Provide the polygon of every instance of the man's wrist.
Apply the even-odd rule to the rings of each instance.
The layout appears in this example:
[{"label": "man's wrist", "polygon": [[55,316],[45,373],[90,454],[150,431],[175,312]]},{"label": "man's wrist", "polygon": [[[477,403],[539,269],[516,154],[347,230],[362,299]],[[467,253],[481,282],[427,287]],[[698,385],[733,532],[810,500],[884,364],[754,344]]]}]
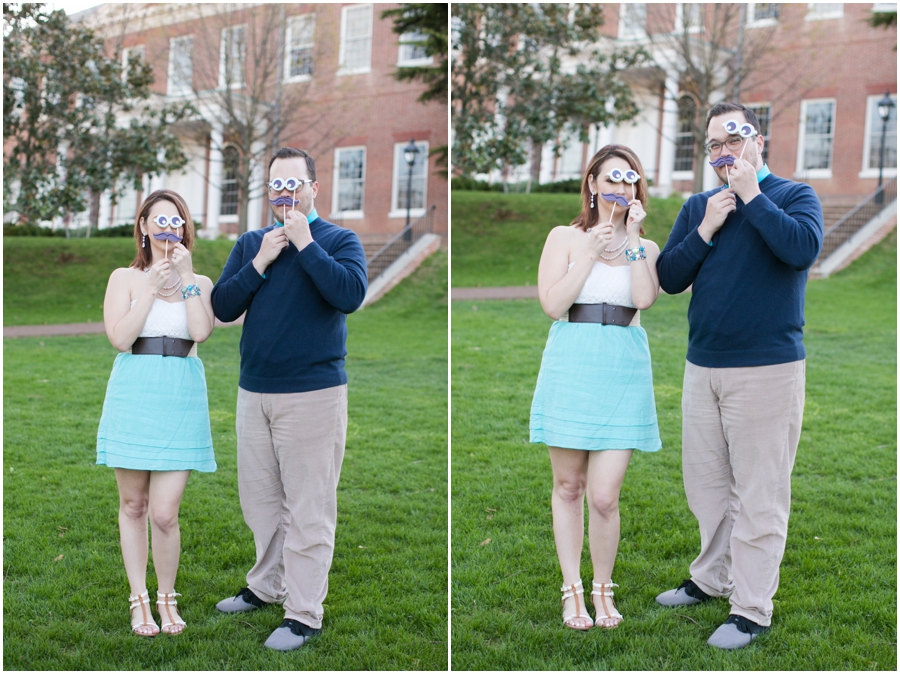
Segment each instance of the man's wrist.
[{"label": "man's wrist", "polygon": [[252,264],[254,268],[260,275],[260,276],[264,276],[265,269],[269,265],[264,262],[257,256],[252,260]]},{"label": "man's wrist", "polygon": [[711,231],[710,225],[709,227],[704,219],[698,228],[698,233],[705,243],[709,244],[715,232],[716,231]]}]

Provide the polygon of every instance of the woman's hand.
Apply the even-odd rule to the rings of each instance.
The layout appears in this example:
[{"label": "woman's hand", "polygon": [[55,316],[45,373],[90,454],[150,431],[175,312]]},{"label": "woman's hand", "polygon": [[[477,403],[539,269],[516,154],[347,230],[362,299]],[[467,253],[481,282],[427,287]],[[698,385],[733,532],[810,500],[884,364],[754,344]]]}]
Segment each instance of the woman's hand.
[{"label": "woman's hand", "polygon": [[596,226],[587,231],[587,247],[593,258],[596,259],[610,243],[613,233],[613,222],[598,223]]},{"label": "woman's hand", "polygon": [[175,271],[182,280],[189,276],[193,275],[192,259],[190,251],[181,243],[174,244],[174,246],[171,258],[173,265]]},{"label": "woman's hand", "polygon": [[164,288],[168,281],[171,274],[171,264],[169,260],[164,258],[150,267],[148,274],[148,287],[154,296],[162,289]]},{"label": "woman's hand", "polygon": [[636,199],[632,199],[629,203],[629,213],[626,225],[626,233],[631,241],[639,240],[641,227],[646,215],[646,214],[640,201]]}]

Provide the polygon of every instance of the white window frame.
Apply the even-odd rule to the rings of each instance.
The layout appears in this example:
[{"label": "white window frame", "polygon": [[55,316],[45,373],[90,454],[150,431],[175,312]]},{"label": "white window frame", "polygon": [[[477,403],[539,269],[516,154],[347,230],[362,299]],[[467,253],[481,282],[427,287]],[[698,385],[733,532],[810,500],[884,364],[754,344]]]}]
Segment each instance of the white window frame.
[{"label": "white window frame", "polygon": [[124,83],[127,79],[128,73],[128,64],[129,56],[134,52],[139,52],[141,55],[141,63],[145,62],[146,56],[146,52],[145,45],[141,44],[142,45],[134,45],[130,47],[124,47],[122,50],[122,80]]},{"label": "white window frame", "polygon": [[[233,148],[237,154],[237,160],[240,164],[240,151],[234,144],[228,143],[222,149],[221,156],[222,166],[219,190],[219,207],[217,215],[216,213],[218,223],[221,224],[235,223],[239,221],[240,209],[240,188],[237,184],[237,213],[233,214],[222,214],[221,211],[224,204],[224,195],[226,168],[226,161],[225,154],[226,150]],[[237,183],[237,176],[234,181]]]},{"label": "white window frame", "polygon": [[[760,128],[760,135],[762,135],[764,139],[764,148],[763,153],[765,153],[769,147],[771,141],[773,120],[772,113],[773,106],[771,102],[762,101],[758,102],[746,103],[745,106],[749,109],[753,111],[759,122],[759,116],[758,111],[763,108],[768,108],[767,126],[764,132],[762,128]],[[762,123],[760,121],[760,127],[762,127]]]},{"label": "white window frame", "polygon": [[[704,31],[703,18],[704,5],[697,3],[677,3],[676,8],[676,13],[675,34],[681,34],[685,32],[692,33],[698,33]],[[698,12],[699,25],[693,25],[685,26],[684,21],[684,10],[686,5],[689,5]]]},{"label": "white window frame", "polygon": [[872,8],[872,13],[891,12],[897,12],[897,3],[873,3]]},{"label": "white window frame", "polygon": [[[240,28],[243,32],[243,37],[242,46],[243,52],[240,57],[241,61],[241,66],[246,66],[246,48],[247,24],[240,24],[226,27],[221,30],[219,62],[219,68],[218,87],[220,90],[225,89],[226,83],[225,69],[226,65],[225,51],[227,46],[232,43],[228,36]],[[239,89],[243,87],[246,74],[243,67],[240,67],[240,82],[230,82],[230,89]]]},{"label": "white window frame", "polygon": [[[804,20],[808,21],[826,20],[843,18],[843,3],[808,3],[808,10]],[[838,7],[830,7],[827,10],[821,7],[826,4],[836,5]]]},{"label": "white window frame", "polygon": [[432,56],[426,56],[418,59],[408,58],[404,58],[404,48],[411,45],[407,44],[413,42],[424,41],[426,36],[422,34],[408,32],[401,35],[399,39],[398,58],[396,66],[401,67],[406,67],[427,66],[432,65],[434,60]]},{"label": "white window frame", "polygon": [[[333,183],[332,200],[332,213],[330,217],[337,219],[364,219],[365,195],[366,171],[367,150],[365,146],[359,145],[357,146],[351,146],[335,148],[334,153]],[[340,183],[340,153],[346,151],[358,151],[363,150],[362,175],[362,187],[361,210],[337,211],[339,205]]]},{"label": "white window frame", "polygon": [[312,78],[312,74],[302,74],[294,76],[290,76],[290,72],[293,44],[292,45],[293,33],[296,27],[308,22],[312,22],[312,38],[311,42],[302,44],[299,48],[309,48],[313,50],[313,68],[315,71],[315,31],[317,18],[314,12],[297,15],[288,18],[285,40],[285,49],[283,69],[285,83],[292,83],[310,81]]},{"label": "white window frame", "polygon": [[[408,145],[409,141],[394,143],[392,148],[393,156],[393,162],[391,196],[391,209],[388,214],[388,218],[406,218],[407,211],[404,204],[397,204],[400,188],[400,180],[408,180],[408,166],[403,156],[402,149]],[[419,151],[419,156],[424,157],[424,170],[423,207],[410,209],[410,219],[423,216],[427,210],[427,192],[429,172],[429,145],[427,141],[418,141],[414,142]]]},{"label": "white window frame", "polygon": [[[867,97],[865,130],[861,171],[858,175],[859,178],[878,178],[878,167],[867,167],[867,160],[871,151],[872,130],[871,125],[876,114],[877,106],[884,94]],[[885,177],[895,177],[897,174],[897,167],[884,167],[882,175]],[[897,102],[897,94],[891,94],[891,98],[896,106]],[[896,126],[894,130],[896,134]]]},{"label": "white window frame", "polygon": [[[193,47],[194,35],[187,35],[169,39],[169,52],[167,76],[167,96],[182,96],[191,94],[193,91]],[[186,82],[178,82],[181,86],[176,89],[173,85],[175,78],[175,60],[174,56],[176,44],[190,44],[190,75]]]},{"label": "white window frame", "polygon": [[[796,165],[797,175],[804,176],[810,179],[829,179],[833,178],[834,154],[834,141],[836,133],[836,98],[820,98],[818,99],[805,99],[801,101],[801,108],[799,124],[797,161]],[[832,134],[831,154],[829,162],[830,168],[826,169],[807,169],[803,166],[805,153],[806,127],[807,108],[809,104],[831,103],[833,107],[831,135]]]},{"label": "white window frame", "polygon": [[[372,50],[372,40],[374,19],[373,4],[362,4],[345,6],[341,8],[341,23],[338,76],[362,74],[371,72]],[[360,11],[367,8],[369,15],[369,28],[368,39],[369,43],[368,60],[367,65],[358,67],[351,68],[345,67],[346,57],[348,15],[353,11]],[[367,39],[358,36],[352,39]]]},{"label": "white window frame", "polygon": [[[769,27],[778,25],[779,18],[769,17],[758,19],[755,18],[755,8],[758,3],[751,2],[747,3],[746,16],[746,26],[749,28],[756,28]],[[785,3],[779,3],[783,5]]]},{"label": "white window frame", "polygon": [[[585,143],[582,142],[577,131],[569,128],[563,139],[564,143],[564,147],[557,160],[556,180],[567,180],[581,177],[584,167],[584,151]],[[564,159],[568,152],[577,146],[578,168],[574,171],[564,171]]]},{"label": "white window frame", "polygon": [[[646,27],[647,3],[620,3],[619,9],[618,40],[641,40],[647,37]],[[639,30],[634,30],[633,25],[625,20],[626,11],[630,12],[639,7],[643,7],[644,13],[644,26]]]}]

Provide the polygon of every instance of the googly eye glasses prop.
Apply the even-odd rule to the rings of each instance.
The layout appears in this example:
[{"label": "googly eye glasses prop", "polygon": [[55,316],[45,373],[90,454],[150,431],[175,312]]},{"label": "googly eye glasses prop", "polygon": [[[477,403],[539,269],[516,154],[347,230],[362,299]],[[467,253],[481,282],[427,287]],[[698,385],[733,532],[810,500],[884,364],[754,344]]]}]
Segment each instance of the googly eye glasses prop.
[{"label": "googly eye glasses prop", "polygon": [[273,206],[283,205],[283,222],[286,217],[286,206],[291,205],[293,211],[297,202],[296,197],[296,191],[302,188],[305,184],[315,182],[311,179],[298,179],[294,177],[290,177],[286,179],[277,178],[268,183],[267,186],[270,192],[277,193],[281,192],[286,189],[292,191],[292,199],[285,196],[269,200]]},{"label": "googly eye glasses prop", "polygon": [[[623,172],[621,169],[615,168],[608,172],[607,176],[612,182],[617,183],[624,182],[632,186],[633,196],[634,200],[636,197],[636,191],[634,186],[640,179],[640,175],[635,171],[630,169]],[[616,203],[626,208],[629,206],[629,202],[624,196],[612,194],[600,193],[605,200],[614,202],[610,220],[612,220],[614,213]]]},{"label": "googly eye glasses prop", "polygon": [[169,216],[161,214],[152,219],[160,228],[165,229],[170,226],[173,232],[162,232],[153,234],[153,238],[166,241],[166,246],[165,255],[168,256],[168,242],[178,243],[182,241],[183,237],[176,234],[174,230],[180,229],[186,222],[178,215]]}]

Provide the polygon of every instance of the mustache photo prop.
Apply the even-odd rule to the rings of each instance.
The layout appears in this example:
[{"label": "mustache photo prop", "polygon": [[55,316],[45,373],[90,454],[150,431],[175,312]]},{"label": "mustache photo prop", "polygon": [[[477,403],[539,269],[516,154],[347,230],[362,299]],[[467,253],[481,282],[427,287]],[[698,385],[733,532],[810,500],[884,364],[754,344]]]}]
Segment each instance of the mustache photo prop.
[{"label": "mustache photo prop", "polygon": [[726,165],[733,166],[735,157],[731,155],[726,156],[721,156],[715,160],[708,163],[714,167],[721,167]]},{"label": "mustache photo prop", "polygon": [[274,199],[269,199],[270,203],[275,206],[282,205],[283,207],[283,215],[282,224],[286,219],[286,208],[289,204],[293,210],[298,201],[290,197],[285,195]]},{"label": "mustache photo prop", "polygon": [[172,232],[162,232],[151,235],[156,239],[159,240],[166,240],[166,249],[165,254],[167,258],[168,252],[168,242],[171,241],[174,243],[178,243],[182,241],[183,237],[179,236]]},{"label": "mustache photo prop", "polygon": [[601,193],[601,197],[605,200],[613,202],[613,206],[612,211],[610,217],[611,222],[614,215],[615,208],[615,204],[620,204],[623,208],[627,208],[629,204],[628,200],[624,196],[608,193]]}]

